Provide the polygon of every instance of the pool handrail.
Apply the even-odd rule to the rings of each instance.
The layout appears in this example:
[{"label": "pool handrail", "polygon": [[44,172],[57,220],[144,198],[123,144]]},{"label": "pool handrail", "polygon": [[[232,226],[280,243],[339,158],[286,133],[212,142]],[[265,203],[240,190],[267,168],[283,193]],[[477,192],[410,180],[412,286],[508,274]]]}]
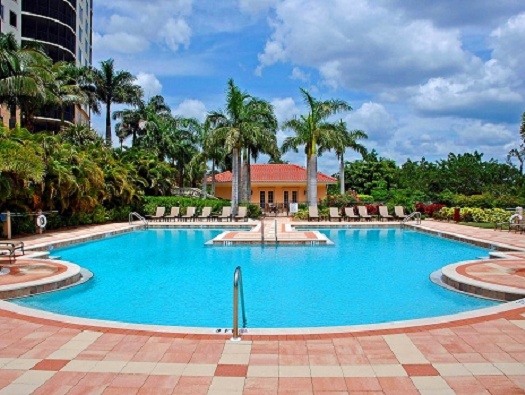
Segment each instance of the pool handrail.
[{"label": "pool handrail", "polygon": [[416,222],[417,225],[420,225],[421,223],[421,213],[417,211],[414,212],[407,216],[405,218],[402,222],[402,226],[403,225],[412,218],[415,217],[417,217]]},{"label": "pool handrail", "polygon": [[233,330],[232,328],[233,335],[231,341],[241,341],[239,334],[238,312],[239,296],[239,287],[240,289],[240,294],[242,313],[243,323],[243,327],[246,327],[247,323],[245,311],[243,287],[241,267],[237,266],[234,273],[233,292]]},{"label": "pool handrail", "polygon": [[133,217],[135,217],[146,225],[147,228],[148,224],[148,221],[142,216],[139,213],[135,212],[131,212],[128,217],[128,221],[130,225],[131,225],[133,221]]}]

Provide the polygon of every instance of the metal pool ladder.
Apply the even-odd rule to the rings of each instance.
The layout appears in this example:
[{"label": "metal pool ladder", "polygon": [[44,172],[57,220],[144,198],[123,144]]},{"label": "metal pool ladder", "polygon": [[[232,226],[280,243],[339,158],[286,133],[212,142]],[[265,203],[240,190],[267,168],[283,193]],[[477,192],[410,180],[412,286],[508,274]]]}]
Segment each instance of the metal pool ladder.
[{"label": "metal pool ladder", "polygon": [[235,270],[234,274],[233,291],[233,335],[230,341],[240,341],[241,339],[239,335],[238,311],[239,299],[239,291],[240,293],[240,298],[242,314],[243,324],[244,329],[247,324],[245,309],[243,287],[241,267],[239,265]]},{"label": "metal pool ladder", "polygon": [[128,217],[129,224],[131,225],[133,221],[133,217],[135,217],[146,225],[147,228],[148,224],[148,221],[142,216],[139,213],[135,212],[131,212]]},{"label": "metal pool ladder", "polygon": [[414,217],[418,217],[416,219],[416,224],[419,225],[421,224],[421,213],[417,211],[415,211],[409,215],[403,220],[402,225],[405,225],[407,221],[408,221]]}]

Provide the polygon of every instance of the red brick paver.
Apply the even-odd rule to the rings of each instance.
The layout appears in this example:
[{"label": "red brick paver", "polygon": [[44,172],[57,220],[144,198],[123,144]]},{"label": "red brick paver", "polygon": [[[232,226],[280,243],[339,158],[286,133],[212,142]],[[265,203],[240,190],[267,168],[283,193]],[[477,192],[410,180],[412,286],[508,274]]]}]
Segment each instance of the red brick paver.
[{"label": "red brick paver", "polygon": [[[225,336],[158,333],[143,330],[96,327],[26,316],[0,309],[0,394],[238,394],[404,394],[446,393],[469,394],[525,394],[525,306],[511,311],[452,322],[441,322],[425,326],[320,335],[243,336],[242,342],[232,342]],[[525,249],[525,236],[512,233],[468,228],[450,223],[423,222],[423,226],[443,232],[464,233],[481,240],[506,244]],[[38,238],[32,238],[27,244],[39,242]],[[475,276],[482,276],[483,270],[477,270]],[[90,229],[82,229],[82,234],[88,234]],[[55,233],[51,238],[59,240]]]}]

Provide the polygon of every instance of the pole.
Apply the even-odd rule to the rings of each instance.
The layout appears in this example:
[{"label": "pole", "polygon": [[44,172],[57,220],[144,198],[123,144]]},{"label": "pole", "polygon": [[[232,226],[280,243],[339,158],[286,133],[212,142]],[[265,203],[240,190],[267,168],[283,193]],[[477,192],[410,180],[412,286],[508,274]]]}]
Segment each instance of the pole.
[{"label": "pole", "polygon": [[239,282],[241,282],[241,288],[242,284],[241,269],[239,265],[235,270],[234,274],[233,299],[233,331],[232,329],[233,335],[230,341],[242,341],[239,335],[238,318],[238,304]]},{"label": "pole", "polygon": [[35,225],[37,229],[37,233],[40,234],[44,233],[43,232],[43,228],[39,226],[38,226],[37,222],[37,218],[41,215],[42,215],[42,210],[40,209],[38,210],[37,211],[37,215],[35,217]]},{"label": "pole", "polygon": [[9,240],[12,238],[11,223],[11,218],[10,211],[7,211],[6,214],[6,220],[3,225],[3,232],[7,237],[8,241]]}]

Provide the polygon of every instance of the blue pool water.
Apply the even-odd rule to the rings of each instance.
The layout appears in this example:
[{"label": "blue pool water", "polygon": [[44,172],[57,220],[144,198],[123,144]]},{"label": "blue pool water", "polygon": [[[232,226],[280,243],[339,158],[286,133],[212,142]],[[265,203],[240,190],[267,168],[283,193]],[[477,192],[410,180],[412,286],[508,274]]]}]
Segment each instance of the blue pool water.
[{"label": "blue pool water", "polygon": [[429,274],[447,264],[489,255],[487,250],[407,230],[395,229],[352,229],[323,231],[336,246],[301,247],[297,246],[263,246],[217,247],[204,246],[205,242],[219,234],[220,230],[166,230],[160,229],[135,232],[53,251],[53,254],[93,271],[95,277],[85,284],[61,291],[18,300],[17,304],[69,315],[134,323],[212,327],[232,327],[232,287],[234,268],[241,265],[248,327],[288,327],[333,326],[383,322],[444,315],[490,306],[497,303],[463,295],[443,289],[429,281]]}]

